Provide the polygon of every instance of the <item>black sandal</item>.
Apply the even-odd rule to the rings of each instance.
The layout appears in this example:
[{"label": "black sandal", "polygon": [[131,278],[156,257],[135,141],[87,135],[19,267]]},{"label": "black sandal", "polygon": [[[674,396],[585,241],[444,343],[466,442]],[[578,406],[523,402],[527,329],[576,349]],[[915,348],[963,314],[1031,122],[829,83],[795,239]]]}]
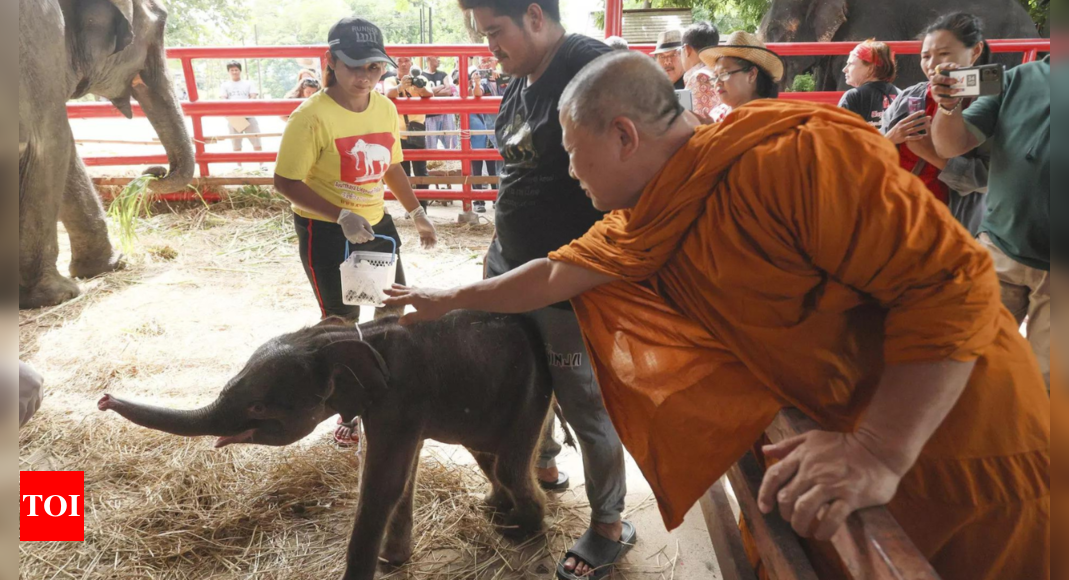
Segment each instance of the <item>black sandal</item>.
[{"label": "black sandal", "polygon": [[564,472],[558,471],[558,478],[556,482],[549,482],[539,479],[538,482],[540,487],[547,492],[558,493],[568,490],[570,486],[570,477]]},{"label": "black sandal", "polygon": [[[623,533],[619,542],[614,542],[598,534],[593,530],[588,530],[558,564],[556,577],[560,580],[598,580],[607,576],[611,573],[613,568],[626,553],[634,546],[637,539],[637,534],[635,528],[630,522],[623,521]],[[573,558],[595,569],[587,576],[579,576],[565,570],[564,565],[569,558]]]}]

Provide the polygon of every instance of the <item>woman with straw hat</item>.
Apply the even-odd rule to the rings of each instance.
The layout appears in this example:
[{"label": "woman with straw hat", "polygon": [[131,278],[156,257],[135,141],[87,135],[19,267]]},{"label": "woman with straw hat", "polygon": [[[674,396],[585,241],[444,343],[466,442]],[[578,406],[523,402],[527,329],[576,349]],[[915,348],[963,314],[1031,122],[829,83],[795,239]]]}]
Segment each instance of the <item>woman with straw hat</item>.
[{"label": "woman with straw hat", "polygon": [[779,93],[778,84],[784,76],[784,66],[782,60],[763,43],[756,35],[743,31],[732,33],[724,45],[707,48],[700,53],[701,60],[711,71],[710,75],[714,83],[714,89],[724,105],[719,111],[714,111],[713,119],[719,121],[729,112],[757,99],[776,98]]}]

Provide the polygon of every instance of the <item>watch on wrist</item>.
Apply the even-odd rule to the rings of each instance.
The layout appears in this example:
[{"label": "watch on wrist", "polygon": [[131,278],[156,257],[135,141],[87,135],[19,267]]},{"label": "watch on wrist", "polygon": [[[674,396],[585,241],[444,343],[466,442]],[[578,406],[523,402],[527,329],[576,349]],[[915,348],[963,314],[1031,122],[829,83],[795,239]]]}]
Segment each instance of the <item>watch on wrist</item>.
[{"label": "watch on wrist", "polygon": [[956,105],[952,108],[948,109],[941,104],[939,105],[939,109],[941,113],[947,116],[952,116],[962,108],[962,101],[959,99]]}]

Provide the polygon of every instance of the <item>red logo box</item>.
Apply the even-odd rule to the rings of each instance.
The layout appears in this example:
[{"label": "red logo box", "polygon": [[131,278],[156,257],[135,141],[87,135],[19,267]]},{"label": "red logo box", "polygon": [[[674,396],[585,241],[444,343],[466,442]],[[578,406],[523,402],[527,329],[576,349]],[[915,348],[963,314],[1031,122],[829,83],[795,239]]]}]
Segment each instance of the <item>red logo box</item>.
[{"label": "red logo box", "polygon": [[84,472],[20,472],[20,542],[84,542]]}]

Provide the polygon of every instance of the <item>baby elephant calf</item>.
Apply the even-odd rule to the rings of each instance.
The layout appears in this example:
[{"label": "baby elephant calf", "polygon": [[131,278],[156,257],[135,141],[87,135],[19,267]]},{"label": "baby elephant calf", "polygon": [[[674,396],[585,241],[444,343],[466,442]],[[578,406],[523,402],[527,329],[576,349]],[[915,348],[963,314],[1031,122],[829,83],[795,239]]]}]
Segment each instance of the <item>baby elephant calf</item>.
[{"label": "baby elephant calf", "polygon": [[347,422],[362,417],[366,435],[367,454],[359,506],[348,552],[345,580],[372,580],[380,554],[389,563],[400,564],[411,558],[413,492],[423,439],[463,445],[471,451],[493,485],[487,502],[500,517],[503,531],[524,537],[542,528],[545,498],[533,479],[533,456],[553,396],[542,342],[536,330],[524,318],[459,311],[436,322],[404,328],[391,318],[362,326],[363,337],[355,327],[334,320],[271,340],[259,349],[210,406],[194,411],[176,411],[138,405],[105,395],[98,405],[102,411],[112,410],[138,425],[182,436],[217,436],[217,448],[232,444],[289,445],[307,436],[322,422],[338,414]]}]

